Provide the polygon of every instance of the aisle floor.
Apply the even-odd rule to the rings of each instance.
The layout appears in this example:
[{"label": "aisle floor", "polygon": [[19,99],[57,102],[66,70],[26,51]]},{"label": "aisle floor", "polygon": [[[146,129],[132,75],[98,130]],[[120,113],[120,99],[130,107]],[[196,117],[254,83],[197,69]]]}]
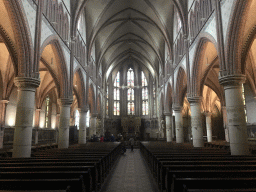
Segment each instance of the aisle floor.
[{"label": "aisle floor", "polygon": [[117,163],[114,167],[111,173],[111,174],[107,180],[105,185],[102,189],[102,192],[158,192],[157,188],[149,169],[148,168],[141,154],[139,149],[134,149],[134,153],[133,151],[132,153],[130,149],[127,149],[126,154],[121,156]]}]

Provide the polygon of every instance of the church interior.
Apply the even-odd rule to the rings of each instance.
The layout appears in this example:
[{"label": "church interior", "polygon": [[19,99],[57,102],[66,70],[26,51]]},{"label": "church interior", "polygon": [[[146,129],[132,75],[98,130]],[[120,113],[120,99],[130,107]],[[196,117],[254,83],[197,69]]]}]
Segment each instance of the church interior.
[{"label": "church interior", "polygon": [[[256,168],[256,60],[256,0],[0,0],[0,169],[0,191],[10,190],[14,191],[23,190],[107,192],[133,191],[172,192],[256,191]],[[32,187],[28,182],[33,182],[37,188]]]}]

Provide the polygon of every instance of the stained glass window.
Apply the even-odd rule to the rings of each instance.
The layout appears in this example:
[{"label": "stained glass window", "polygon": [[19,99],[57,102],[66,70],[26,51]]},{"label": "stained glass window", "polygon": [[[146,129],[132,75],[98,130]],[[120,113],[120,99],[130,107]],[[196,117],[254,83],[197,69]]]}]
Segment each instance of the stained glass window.
[{"label": "stained glass window", "polygon": [[86,127],[89,127],[90,123],[90,111],[88,110],[86,117]]},{"label": "stained glass window", "polygon": [[78,110],[76,110],[75,113],[75,127],[76,125],[78,130],[79,130],[79,126],[80,114]]},{"label": "stained glass window", "polygon": [[127,93],[127,101],[128,101],[127,106],[128,112],[127,110],[128,115],[135,115],[134,104],[134,98],[135,100],[134,95],[134,72],[132,68],[130,68],[127,73],[127,88],[128,86]]},{"label": "stained glass window", "polygon": [[244,86],[242,83],[242,94],[244,107],[245,115],[246,122],[248,122],[247,113],[246,105],[245,98]]},{"label": "stained glass window", "polygon": [[49,119],[50,115],[49,114],[50,103],[50,99],[48,95],[46,98],[46,103],[45,118],[45,128],[48,128],[49,124],[50,124]]},{"label": "stained glass window", "polygon": [[114,84],[114,112],[113,110],[114,115],[120,115],[120,72],[118,72],[115,79]]},{"label": "stained glass window", "polygon": [[147,87],[148,85],[147,80],[145,76],[143,71],[141,72],[142,88],[142,115],[148,115],[148,87]]},{"label": "stained glass window", "polygon": [[128,102],[127,109],[128,107],[128,115],[135,115],[134,104],[134,102]]}]

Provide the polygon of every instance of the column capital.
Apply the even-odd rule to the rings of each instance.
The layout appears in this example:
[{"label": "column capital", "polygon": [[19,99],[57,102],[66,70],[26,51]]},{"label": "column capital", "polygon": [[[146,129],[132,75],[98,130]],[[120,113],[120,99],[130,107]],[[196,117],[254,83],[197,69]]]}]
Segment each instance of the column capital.
[{"label": "column capital", "polygon": [[242,74],[238,74],[234,75],[227,75],[219,78],[219,83],[225,87],[226,86],[238,86],[242,85],[245,81],[246,80],[246,76]]},{"label": "column capital", "polygon": [[0,100],[0,103],[5,104],[6,104],[10,101],[8,100]]},{"label": "column capital", "polygon": [[73,100],[69,98],[60,98],[59,100],[58,98],[58,103],[63,106],[70,106],[72,104]]},{"label": "column capital", "polygon": [[14,82],[17,87],[22,89],[23,88],[35,88],[39,87],[40,83],[40,79],[36,78],[28,77],[15,77]]},{"label": "column capital", "polygon": [[175,105],[174,107],[173,105],[173,110],[176,112],[181,112],[183,110],[183,106],[181,106]]},{"label": "column capital", "polygon": [[82,113],[87,113],[88,112],[88,108],[78,108],[79,112]]},{"label": "column capital", "polygon": [[166,116],[172,116],[172,112],[164,112],[163,115]]},{"label": "column capital", "polygon": [[211,112],[207,111],[203,113],[206,115],[204,116],[211,116],[213,114]]},{"label": "column capital", "polygon": [[189,97],[187,98],[190,104],[196,103],[200,103],[202,99],[202,97],[201,96],[197,96],[195,97]]}]

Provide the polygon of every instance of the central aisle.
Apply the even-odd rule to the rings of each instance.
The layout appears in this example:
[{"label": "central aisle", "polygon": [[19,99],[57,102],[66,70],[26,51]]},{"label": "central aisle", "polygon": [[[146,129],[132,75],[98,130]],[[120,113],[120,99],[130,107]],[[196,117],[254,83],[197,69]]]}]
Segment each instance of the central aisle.
[{"label": "central aisle", "polygon": [[141,154],[139,149],[134,149],[134,152],[131,152],[129,148],[126,152],[126,154],[121,156],[117,163],[114,167],[110,177],[106,182],[106,186],[102,188],[102,192],[156,192],[158,191],[153,180],[153,178],[150,172],[147,167],[145,162]]}]

